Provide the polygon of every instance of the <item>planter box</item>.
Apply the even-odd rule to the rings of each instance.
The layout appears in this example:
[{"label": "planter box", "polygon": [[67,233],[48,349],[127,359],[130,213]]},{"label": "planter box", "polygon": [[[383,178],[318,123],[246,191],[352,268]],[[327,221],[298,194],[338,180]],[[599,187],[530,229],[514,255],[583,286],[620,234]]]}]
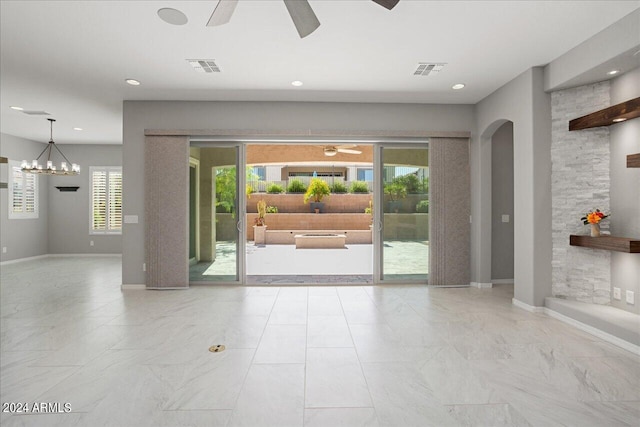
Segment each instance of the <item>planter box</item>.
[{"label": "planter box", "polygon": [[301,234],[295,235],[295,239],[296,249],[341,249],[346,248],[345,244],[346,236],[342,234],[324,233],[307,233],[305,234]]}]

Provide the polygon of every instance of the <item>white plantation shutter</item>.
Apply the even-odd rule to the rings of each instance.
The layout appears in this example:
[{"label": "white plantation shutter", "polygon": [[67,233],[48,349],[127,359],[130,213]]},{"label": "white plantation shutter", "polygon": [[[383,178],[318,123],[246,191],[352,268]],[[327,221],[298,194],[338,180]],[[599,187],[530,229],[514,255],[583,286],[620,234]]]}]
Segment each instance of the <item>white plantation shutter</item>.
[{"label": "white plantation shutter", "polygon": [[24,174],[24,211],[27,213],[36,213],[36,208],[37,204],[36,197],[36,175],[30,174]]},{"label": "white plantation shutter", "polygon": [[91,196],[92,204],[92,231],[106,231],[107,219],[107,212],[106,208],[107,202],[107,172],[103,170],[93,170],[91,174],[92,180],[92,198]]},{"label": "white plantation shutter", "polygon": [[122,227],[122,173],[120,172],[113,171],[109,173],[109,206],[108,215],[109,229],[114,230],[121,231]]},{"label": "white plantation shutter", "polygon": [[122,227],[122,172],[120,167],[90,167],[91,179],[91,234],[117,234],[121,233]]},{"label": "white plantation shutter", "polygon": [[12,211],[15,213],[20,213],[24,211],[23,207],[24,197],[24,184],[23,174],[20,168],[16,167],[12,167],[13,178],[12,189],[13,197],[11,205]]},{"label": "white plantation shutter", "polygon": [[9,219],[29,219],[38,218],[37,181],[37,176],[32,174],[23,173],[18,162],[10,161],[9,188]]}]

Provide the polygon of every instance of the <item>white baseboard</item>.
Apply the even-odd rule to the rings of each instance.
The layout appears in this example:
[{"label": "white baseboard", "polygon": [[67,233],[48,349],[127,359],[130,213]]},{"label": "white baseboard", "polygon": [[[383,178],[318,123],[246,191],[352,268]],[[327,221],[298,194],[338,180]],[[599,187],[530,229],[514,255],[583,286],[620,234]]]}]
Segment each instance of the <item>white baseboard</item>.
[{"label": "white baseboard", "polygon": [[13,260],[4,261],[0,262],[0,265],[6,265],[37,260],[39,259],[50,258],[73,257],[75,258],[80,257],[122,257],[122,254],[115,254],[111,253],[107,254],[91,253],[93,254],[47,254],[30,257],[21,258]]},{"label": "white baseboard", "polygon": [[31,257],[19,258],[20,259],[11,260],[0,262],[0,265],[6,265],[35,260],[47,258],[50,256],[47,254],[43,254],[45,255],[40,255]]},{"label": "white baseboard", "polygon": [[142,284],[122,284],[121,286],[121,290],[146,290],[146,285]]},{"label": "white baseboard", "polygon": [[470,286],[473,287],[481,289],[490,288],[492,288],[493,284],[491,283],[474,282],[470,282]]},{"label": "white baseboard", "polygon": [[520,308],[533,313],[544,313],[545,311],[545,307],[538,307],[527,304],[514,298],[512,300],[512,304]]},{"label": "white baseboard", "polygon": [[635,354],[640,356],[640,346],[634,344],[617,337],[601,330],[581,322],[551,309],[544,307],[544,313],[551,317],[561,321],[593,335],[603,340],[622,348]]},{"label": "white baseboard", "polygon": [[510,279],[493,279],[490,281],[494,284],[514,284],[514,279],[512,278]]},{"label": "white baseboard", "polygon": [[86,253],[82,254],[78,253],[72,254],[74,253],[66,253],[62,254],[50,254],[46,255],[49,257],[53,257],[57,258],[62,257],[115,257],[122,257],[122,254],[107,253],[103,254],[99,253],[92,253],[88,254]]},{"label": "white baseboard", "polygon": [[187,290],[189,289],[188,285],[187,287],[145,287],[145,289],[152,290]]}]

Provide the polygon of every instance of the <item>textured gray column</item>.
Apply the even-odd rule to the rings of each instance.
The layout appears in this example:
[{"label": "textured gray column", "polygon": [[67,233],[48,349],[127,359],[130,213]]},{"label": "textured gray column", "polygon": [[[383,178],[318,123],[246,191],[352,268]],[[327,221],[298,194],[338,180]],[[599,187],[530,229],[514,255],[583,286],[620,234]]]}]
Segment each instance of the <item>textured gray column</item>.
[{"label": "textured gray column", "polygon": [[469,140],[457,138],[430,138],[429,149],[429,190],[430,201],[429,206],[430,262],[429,285],[470,285],[470,186],[469,163]]},{"label": "textured gray column", "polygon": [[189,137],[149,136],[145,138],[145,223],[146,263],[147,267],[146,288],[174,288],[189,287],[188,269],[188,229]]}]

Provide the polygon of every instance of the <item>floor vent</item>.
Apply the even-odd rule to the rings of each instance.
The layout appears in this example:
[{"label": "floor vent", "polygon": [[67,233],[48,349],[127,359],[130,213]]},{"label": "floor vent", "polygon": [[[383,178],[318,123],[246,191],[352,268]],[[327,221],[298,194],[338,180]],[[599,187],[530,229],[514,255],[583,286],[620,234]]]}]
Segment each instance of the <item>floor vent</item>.
[{"label": "floor vent", "polygon": [[441,71],[447,63],[424,63],[420,62],[417,67],[413,74],[417,76],[427,76],[433,73],[437,73]]},{"label": "floor vent", "polygon": [[212,73],[217,73],[221,71],[217,64],[216,65],[215,60],[209,59],[186,59],[189,63],[197,72]]}]

